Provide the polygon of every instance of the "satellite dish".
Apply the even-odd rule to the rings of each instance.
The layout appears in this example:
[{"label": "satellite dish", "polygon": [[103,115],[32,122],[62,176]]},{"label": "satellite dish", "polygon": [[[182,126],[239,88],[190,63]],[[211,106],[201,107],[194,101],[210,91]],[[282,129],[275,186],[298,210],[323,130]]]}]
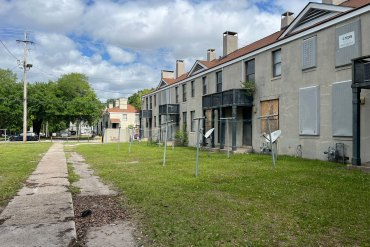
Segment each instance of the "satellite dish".
[{"label": "satellite dish", "polygon": [[211,135],[214,130],[214,128],[210,129],[209,129],[204,136],[206,137],[204,138],[207,138]]},{"label": "satellite dish", "polygon": [[[273,143],[279,138],[281,134],[281,130],[277,130],[271,133],[271,140],[272,138],[271,142]],[[270,135],[269,134],[265,134],[267,135],[264,135],[264,137],[269,143],[270,139],[269,140]]]}]

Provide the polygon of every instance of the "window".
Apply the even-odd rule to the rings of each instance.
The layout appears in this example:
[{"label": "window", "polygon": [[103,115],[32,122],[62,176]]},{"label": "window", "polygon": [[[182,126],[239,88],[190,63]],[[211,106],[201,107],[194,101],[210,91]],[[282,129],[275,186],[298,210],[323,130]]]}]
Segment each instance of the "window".
[{"label": "window", "polygon": [[149,109],[148,106],[148,97],[146,97],[146,109],[148,110]]},{"label": "window", "polygon": [[154,116],[154,126],[155,128],[157,124],[156,123],[156,116]]},{"label": "window", "polygon": [[222,71],[218,71],[220,72],[216,72],[216,92],[222,92]]},{"label": "window", "polygon": [[183,130],[186,131],[187,129],[187,112],[183,112]]},{"label": "window", "polygon": [[203,95],[207,94],[207,90],[206,77],[202,77],[202,83],[203,91]]},{"label": "window", "polygon": [[273,64],[273,77],[276,77],[281,76],[281,49],[275,51],[274,50],[272,54]]},{"label": "window", "polygon": [[319,100],[320,96],[319,86],[311,86],[313,87],[300,88],[299,91],[299,135],[319,135],[320,110],[320,104]]},{"label": "window", "polygon": [[154,95],[154,108],[156,105],[156,95]]},{"label": "window", "polygon": [[245,63],[246,79],[244,80],[251,82],[255,82],[255,60],[253,59],[251,60],[250,60],[246,62]]},{"label": "window", "polygon": [[150,109],[152,109],[152,96],[150,96]]},{"label": "window", "polygon": [[303,40],[301,52],[302,62],[302,70],[308,69],[311,68],[316,67],[316,36],[315,36]]},{"label": "window", "polygon": [[191,117],[191,131],[194,132],[195,132],[195,119],[194,121],[195,115],[195,111],[191,111],[190,113]]},{"label": "window", "polygon": [[336,47],[335,58],[335,62],[336,67],[340,66],[351,65],[351,59],[362,56],[361,55],[362,40],[361,35],[361,20],[357,20],[355,21],[339,27],[335,31]]},{"label": "window", "polygon": [[122,117],[123,121],[127,121],[127,114],[123,114]]},{"label": "window", "polygon": [[337,82],[332,84],[332,136],[344,136],[351,137],[352,135],[352,94],[352,90],[351,85],[352,81],[346,81],[342,82]]},{"label": "window", "polygon": [[194,81],[191,81],[191,97],[194,97],[195,93],[194,85]]},{"label": "window", "polygon": [[178,91],[178,87],[175,87],[175,99],[176,103],[179,103],[179,98]]},{"label": "window", "polygon": [[[275,99],[271,100],[261,101],[261,114],[262,116],[266,116],[277,115],[270,118],[269,119],[271,132],[275,131],[279,129],[279,101],[278,99]],[[261,133],[269,133],[268,123],[267,118],[261,118]]]},{"label": "window", "polygon": [[182,85],[183,97],[183,102],[186,102],[187,98],[186,91],[186,84],[184,84]]}]

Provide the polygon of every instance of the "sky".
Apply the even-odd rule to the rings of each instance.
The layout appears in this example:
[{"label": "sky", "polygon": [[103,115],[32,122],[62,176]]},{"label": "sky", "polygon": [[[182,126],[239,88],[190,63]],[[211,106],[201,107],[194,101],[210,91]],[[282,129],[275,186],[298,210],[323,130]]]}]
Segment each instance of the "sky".
[{"label": "sky", "polygon": [[27,73],[27,83],[55,81],[62,75],[75,72],[87,75],[91,85],[103,102],[110,98],[127,97],[142,89],[155,87],[160,83],[160,70],[175,70],[176,59],[184,60],[187,72],[197,60],[206,60],[206,49],[215,48],[217,56],[222,55],[222,34],[226,31],[238,32],[238,48],[242,47],[279,30],[281,14],[287,11],[294,12],[296,16],[308,4],[309,0],[184,0],[140,0],[134,1],[126,0],[0,0],[0,69],[9,69],[16,73],[21,81],[24,72],[18,65],[18,59],[22,63],[24,54],[23,45],[15,40],[24,40],[24,31],[28,33],[28,39],[34,43],[29,45],[27,63],[34,65]]}]

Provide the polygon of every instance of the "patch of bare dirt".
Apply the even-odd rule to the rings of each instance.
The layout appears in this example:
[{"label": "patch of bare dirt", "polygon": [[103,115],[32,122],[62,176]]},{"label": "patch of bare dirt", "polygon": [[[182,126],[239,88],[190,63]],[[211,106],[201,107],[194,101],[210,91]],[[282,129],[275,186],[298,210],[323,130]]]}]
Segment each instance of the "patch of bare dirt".
[{"label": "patch of bare dirt", "polygon": [[128,212],[119,206],[119,196],[105,196],[74,196],[73,201],[77,238],[77,241],[73,247],[86,246],[85,237],[87,232],[90,227],[97,227],[110,224],[114,224],[115,221],[119,220],[123,220],[128,218]]}]

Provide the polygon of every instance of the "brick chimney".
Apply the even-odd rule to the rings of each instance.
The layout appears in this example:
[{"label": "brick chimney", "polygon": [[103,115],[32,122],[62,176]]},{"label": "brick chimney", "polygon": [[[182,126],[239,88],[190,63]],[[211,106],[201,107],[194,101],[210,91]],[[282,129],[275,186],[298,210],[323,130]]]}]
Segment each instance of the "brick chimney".
[{"label": "brick chimney", "polygon": [[238,37],[236,32],[227,31],[223,33],[223,56],[225,56],[238,49]]},{"label": "brick chimney", "polygon": [[215,59],[216,59],[216,53],[215,49],[208,49],[207,52],[207,61],[211,61]]},{"label": "brick chimney", "polygon": [[348,0],[322,0],[322,3],[325,4],[335,5],[339,5]]},{"label": "brick chimney", "polygon": [[290,24],[294,19],[294,13],[292,12],[286,11],[288,12],[283,13],[281,16],[281,29],[283,29],[290,25]]},{"label": "brick chimney", "polygon": [[161,73],[161,79],[165,78],[170,79],[174,79],[174,71],[164,70],[162,70]]},{"label": "brick chimney", "polygon": [[182,60],[177,60],[176,63],[176,78],[177,78],[184,74],[185,72],[185,68],[184,61]]}]

